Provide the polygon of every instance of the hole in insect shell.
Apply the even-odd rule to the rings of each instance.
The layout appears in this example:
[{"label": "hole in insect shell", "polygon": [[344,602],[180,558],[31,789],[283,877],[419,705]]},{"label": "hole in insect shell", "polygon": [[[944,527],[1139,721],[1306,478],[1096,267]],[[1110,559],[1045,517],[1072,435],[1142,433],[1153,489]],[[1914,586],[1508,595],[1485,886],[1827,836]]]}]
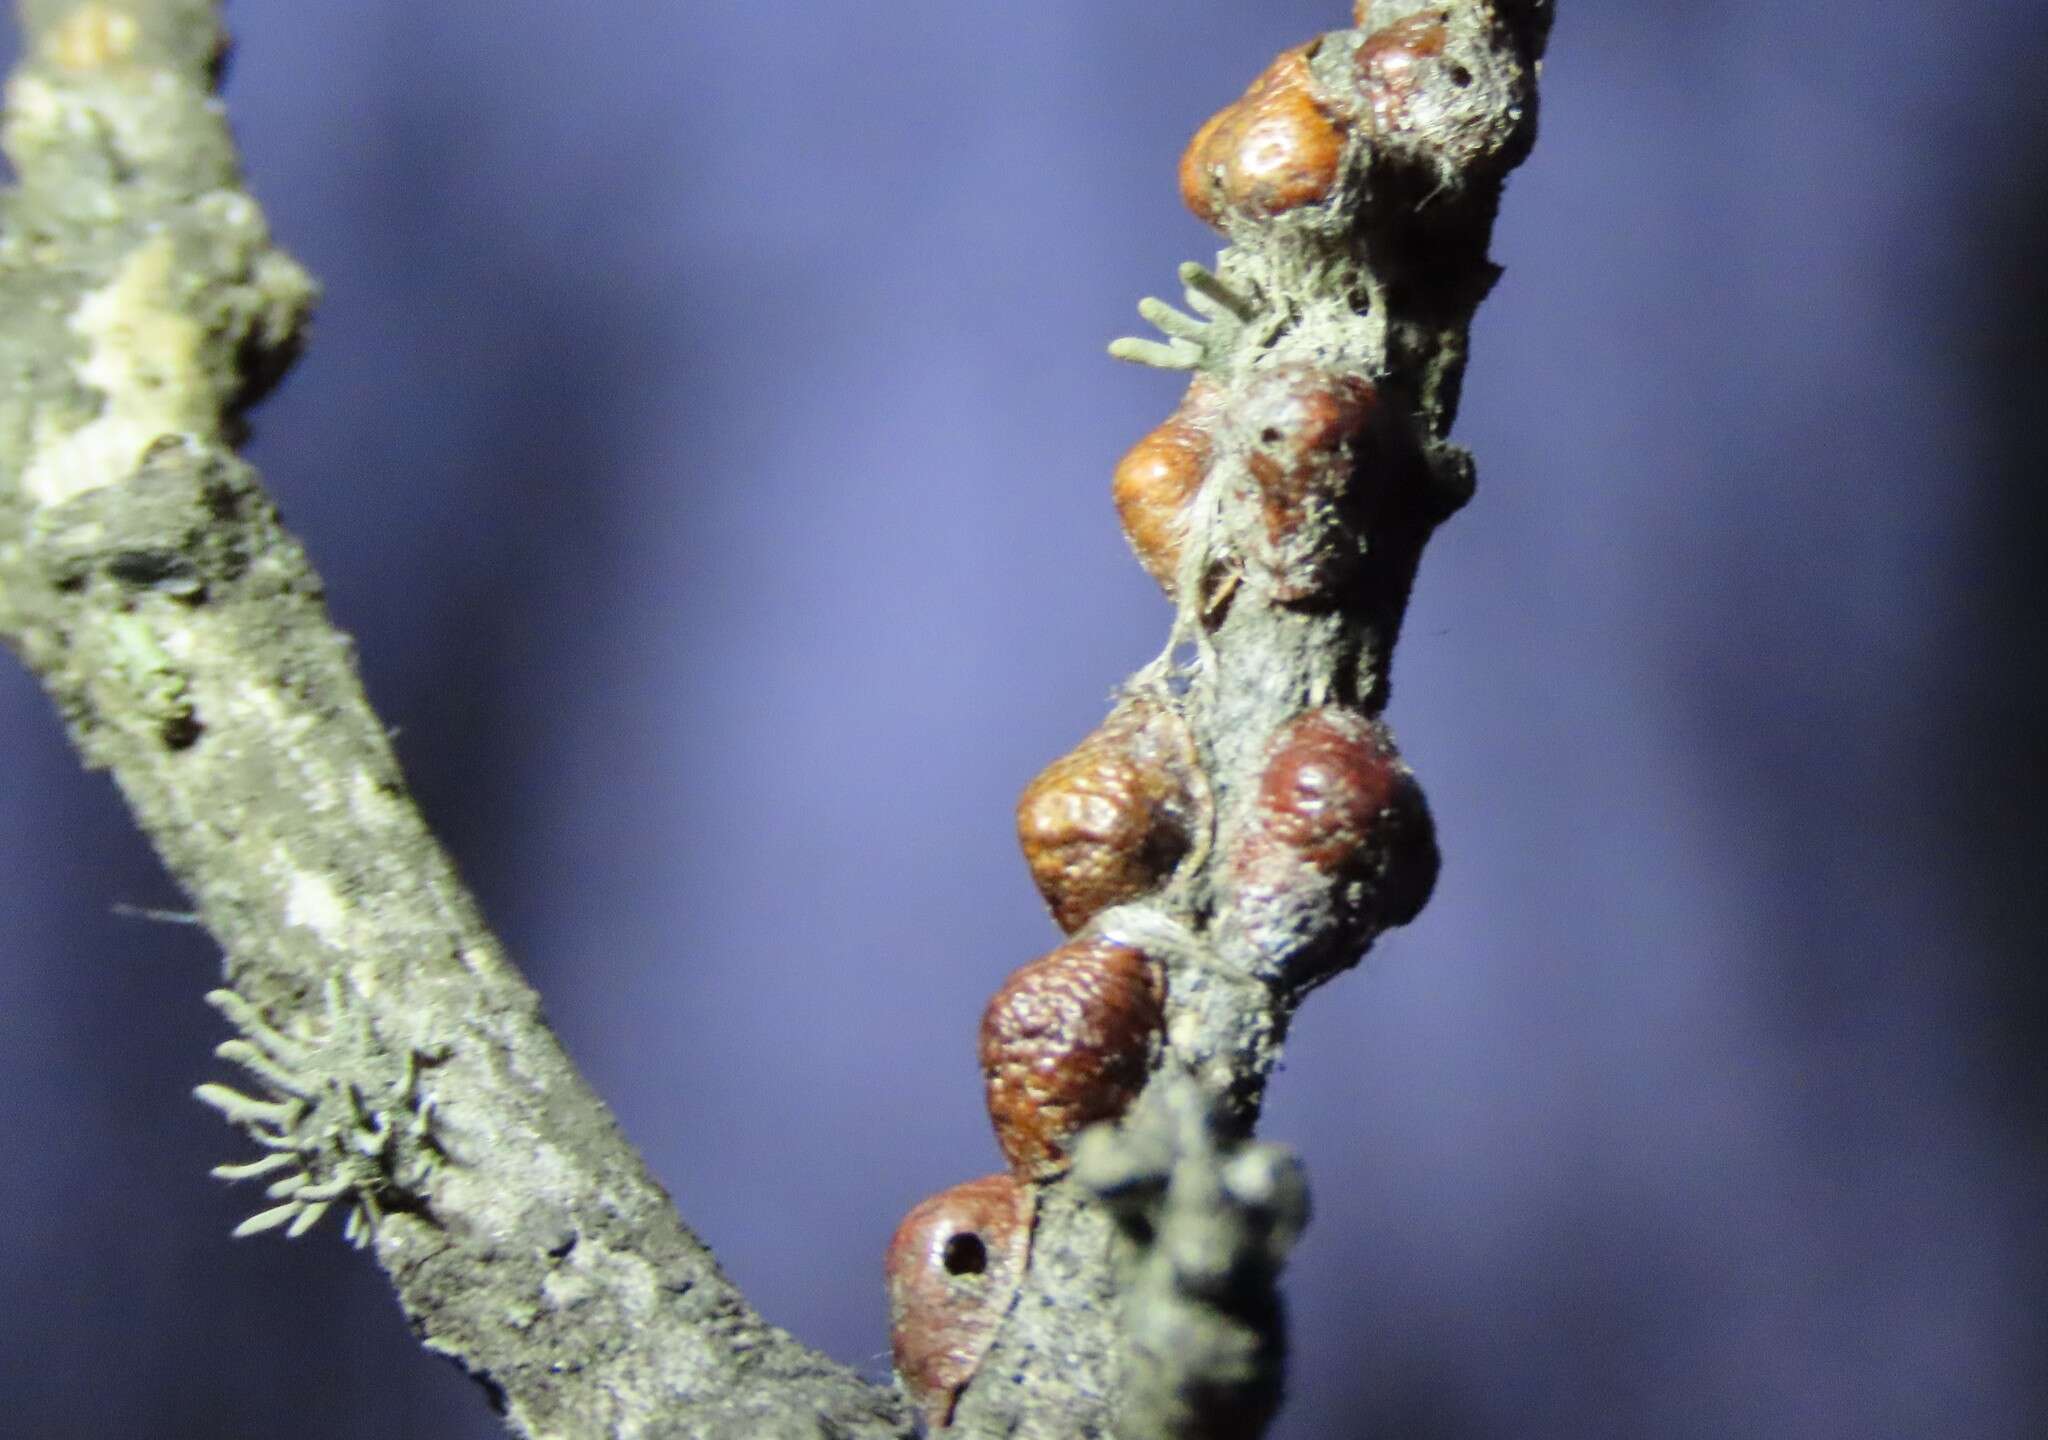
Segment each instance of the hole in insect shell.
[{"label": "hole in insect shell", "polygon": [[970,1232],[959,1232],[946,1241],[942,1255],[942,1262],[947,1273],[954,1276],[983,1274],[987,1269],[988,1257],[985,1244],[978,1235]]}]

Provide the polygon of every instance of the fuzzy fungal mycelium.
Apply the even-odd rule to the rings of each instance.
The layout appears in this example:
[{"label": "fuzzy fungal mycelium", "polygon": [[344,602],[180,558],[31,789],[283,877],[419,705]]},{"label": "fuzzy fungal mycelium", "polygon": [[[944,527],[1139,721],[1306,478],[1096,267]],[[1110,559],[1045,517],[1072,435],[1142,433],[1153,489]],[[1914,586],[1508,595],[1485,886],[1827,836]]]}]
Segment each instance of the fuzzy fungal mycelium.
[{"label": "fuzzy fungal mycelium", "polygon": [[[264,1093],[255,1096],[222,1084],[203,1084],[194,1091],[267,1153],[252,1161],[215,1167],[213,1175],[227,1181],[263,1179],[270,1205],[247,1218],[233,1232],[238,1238],[282,1227],[287,1237],[298,1238],[337,1205],[345,1207],[344,1236],[359,1248],[371,1243],[386,1212],[423,1209],[428,1175],[448,1159],[425,1078],[443,1054],[410,1048],[396,1057],[380,1044],[361,1005],[351,1003],[340,981],[328,986],[326,1031],[318,1037],[291,1038],[271,1027],[254,1007],[232,990],[211,991],[206,998],[242,1032],[215,1052],[246,1070]],[[383,1085],[366,1085],[363,1076],[385,1072]]]},{"label": "fuzzy fungal mycelium", "polygon": [[[1026,786],[1016,812],[1022,854],[1066,942],[1009,975],[986,1007],[978,1040],[988,1109],[1010,1175],[955,1188],[914,1210],[889,1253],[898,1371],[936,1429],[967,1415],[981,1433],[1031,1433],[1002,1386],[975,1386],[976,1367],[1016,1329],[1016,1352],[1115,1355],[1073,1385],[1107,1397],[1118,1435],[1249,1440],[1272,1410],[1284,1346],[1273,1284],[1287,1244],[1235,1248],[1189,1220],[1229,1254],[1177,1248],[1124,1326],[1022,1301],[1044,1256],[1062,1254],[1061,1208],[1011,1197],[1065,1195],[1085,1130],[1126,1119],[1110,1145],[1135,1141],[1166,1090],[1223,1123],[1234,1146],[1251,1124],[1292,1010],[1309,990],[1354,965],[1378,934],[1416,919],[1435,882],[1439,856],[1431,813],[1384,717],[1392,652],[1424,542],[1473,492],[1471,457],[1450,442],[1472,313],[1498,274],[1485,255],[1502,182],[1533,141],[1535,68],[1550,22],[1549,0],[1357,0],[1354,26],[1287,49],[1193,135],[1178,168],[1180,198],[1230,242],[1213,263],[1180,266],[1186,310],[1149,297],[1138,308],[1161,337],[1116,340],[1113,356],[1190,375],[1176,406],[1115,464],[1110,491],[1130,547],[1177,612],[1165,652],[1123,686],[1109,719]],[[946,1235],[1001,1235],[1022,1272],[950,1273]],[[1148,1223],[1125,1228],[1136,1249],[1181,1246]],[[1099,1195],[1116,1161],[1092,1165],[1085,1193]],[[1104,1326],[1082,1345],[1071,1327]]]}]

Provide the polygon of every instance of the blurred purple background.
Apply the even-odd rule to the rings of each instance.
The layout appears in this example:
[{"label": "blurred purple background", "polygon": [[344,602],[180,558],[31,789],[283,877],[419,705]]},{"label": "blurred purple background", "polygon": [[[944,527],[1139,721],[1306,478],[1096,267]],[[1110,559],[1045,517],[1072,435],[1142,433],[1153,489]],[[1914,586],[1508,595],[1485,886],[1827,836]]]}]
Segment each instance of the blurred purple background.
[{"label": "blurred purple background", "polygon": [[[1458,435],[1479,456],[1481,493],[1433,544],[1416,591],[1391,716],[1434,801],[1447,861],[1434,904],[1304,1012],[1266,1126],[1306,1155],[1318,1210],[1291,1276],[1297,1359],[1280,1438],[2035,1437],[2048,1432],[2044,933],[2048,934],[2043,385],[2048,385],[2048,10],[2028,1],[1742,7],[1561,0],[1536,156],[1509,188]],[[887,1365],[876,1257],[899,1215],[926,1192],[996,1167],[971,1053],[978,1007],[1002,974],[1052,941],[1009,832],[1015,791],[1098,720],[1108,690],[1162,642],[1166,607],[1124,550],[1106,495],[1113,461],[1173,404],[1178,383],[1102,357],[1181,261],[1216,248],[1174,196],[1179,147],[1280,48],[1344,21],[1342,0],[1049,1],[999,22],[980,4],[357,3],[240,6],[230,105],[274,228],[328,288],[309,359],[261,412],[252,454],[320,565],[420,793],[579,1058],[696,1226],[769,1317],[876,1375]],[[501,1433],[466,1380],[415,1348],[380,1277],[326,1229],[299,1245],[227,1237],[254,1200],[206,1177],[239,1148],[189,1087],[222,1074],[204,934],[115,913],[182,904],[100,777],[80,773],[43,698],[11,661],[0,674],[0,1290],[0,1434],[479,1438]]]}]

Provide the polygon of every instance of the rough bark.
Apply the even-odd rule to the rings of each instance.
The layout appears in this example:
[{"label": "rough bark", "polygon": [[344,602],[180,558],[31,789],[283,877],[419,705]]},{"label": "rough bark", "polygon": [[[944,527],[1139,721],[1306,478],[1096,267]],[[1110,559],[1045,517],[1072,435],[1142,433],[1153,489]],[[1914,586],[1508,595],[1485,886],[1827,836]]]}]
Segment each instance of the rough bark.
[{"label": "rough bark", "polygon": [[[1534,141],[1537,68],[1552,17],[1548,0],[1361,0],[1355,29],[1326,35],[1302,51],[1293,78],[1344,139],[1326,174],[1275,201],[1261,178],[1205,215],[1233,241],[1210,268],[1183,266],[1192,316],[1150,299],[1139,308],[1168,338],[1116,342],[1112,354],[1197,376],[1179,416],[1207,416],[1216,436],[1200,487],[1187,501],[1176,552],[1162,561],[1125,514],[1141,559],[1164,579],[1179,611],[1165,654],[1127,683],[1126,693],[1176,712],[1190,729],[1212,815],[1191,856],[1157,894],[1100,912],[1084,933],[1138,947],[1165,965],[1168,997],[1165,1053],[1122,1141],[1041,1193],[1032,1262],[1008,1321],[959,1404],[959,1423],[968,1433],[1070,1440],[1080,1437],[1246,1437],[1260,1433],[1277,1399],[1285,1350],[1282,1314],[1272,1284],[1303,1201],[1270,1151],[1243,1149],[1292,1015],[1308,992],[1356,960],[1368,939],[1327,914],[1294,921],[1297,951],[1278,963],[1226,871],[1246,851],[1271,739],[1320,706],[1375,720],[1387,703],[1390,660],[1424,543],[1474,492],[1471,456],[1449,441],[1473,313],[1499,274],[1486,255],[1503,182]],[[1377,395],[1369,451],[1348,483],[1379,487],[1380,498],[1343,501],[1353,512],[1328,555],[1260,557],[1271,536],[1273,487],[1260,477],[1259,435],[1240,433],[1257,388],[1290,367],[1365,381]],[[1350,566],[1331,584],[1314,569],[1321,557]],[[1122,1234],[1089,1187],[1114,1200]]]},{"label": "rough bark", "polygon": [[303,271],[270,245],[259,209],[244,191],[212,81],[223,43],[212,0],[38,3],[21,7],[28,57],[9,85],[5,143],[20,183],[6,198],[0,262],[0,629],[50,691],[87,763],[107,770],[226,955],[225,1007],[246,1033],[226,1052],[255,1075],[254,1093],[205,1092],[256,1140],[272,1202],[252,1221],[298,1226],[332,1203],[386,1269],[422,1341],[476,1375],[519,1433],[538,1436],[904,1437],[912,1432],[906,1406],[760,1320],[689,1231],[602,1104],[576,1073],[416,809],[305,556],[232,448],[235,415],[283,367],[313,296]]},{"label": "rough bark", "polygon": [[[4,143],[18,175],[0,221],[0,632],[51,693],[86,763],[108,770],[226,957],[218,1004],[240,1033],[221,1052],[253,1076],[249,1089],[201,1088],[256,1147],[223,1177],[261,1182],[269,1194],[244,1229],[299,1233],[333,1211],[388,1273],[422,1341],[477,1376],[519,1434],[570,1437],[905,1437],[914,1429],[901,1394],[863,1382],[759,1319],[686,1226],[564,1052],[415,808],[306,557],[234,450],[238,417],[288,366],[314,293],[245,192],[214,88],[223,45],[215,0],[20,0],[26,58],[8,88]],[[1279,226],[1235,229],[1212,279],[1193,278],[1207,326],[1152,305],[1173,342],[1126,344],[1133,357],[1198,368],[1227,387],[1292,356],[1369,374],[1393,403],[1383,439],[1417,498],[1377,532],[1370,580],[1333,605],[1233,601],[1215,563],[1252,522],[1229,486],[1211,487],[1173,582],[1181,610],[1168,654],[1132,681],[1187,717],[1208,785],[1210,834],[1164,893],[1097,915],[1093,930],[1154,954],[1170,971],[1165,1056],[1126,1129],[1091,1136],[1078,1173],[1040,1191],[1027,1274],[954,1425],[965,1436],[1199,1436],[1223,1414],[1253,1434],[1277,1398],[1283,1340],[1275,1278],[1306,1201],[1291,1164],[1245,1140],[1294,1006],[1331,971],[1279,973],[1245,936],[1213,862],[1246,823],[1266,738],[1305,708],[1338,702],[1376,715],[1415,562],[1430,530],[1471,492],[1470,459],[1447,443],[1471,314],[1496,274],[1484,255],[1501,182],[1533,137],[1534,70],[1550,15],[1544,0],[1378,1],[1319,61],[1422,12],[1443,16],[1445,55],[1409,98],[1427,122],[1382,135],[1346,206]]]}]

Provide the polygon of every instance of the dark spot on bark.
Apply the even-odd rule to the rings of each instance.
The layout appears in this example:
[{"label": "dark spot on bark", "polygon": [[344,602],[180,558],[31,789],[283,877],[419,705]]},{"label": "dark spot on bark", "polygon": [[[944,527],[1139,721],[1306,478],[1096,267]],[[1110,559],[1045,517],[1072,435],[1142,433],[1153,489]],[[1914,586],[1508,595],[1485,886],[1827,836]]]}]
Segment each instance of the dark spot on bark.
[{"label": "dark spot on bark", "polygon": [[166,748],[176,752],[188,749],[195,744],[204,732],[204,726],[195,715],[187,711],[170,716],[161,722],[159,729],[160,736]]},{"label": "dark spot on bark", "polygon": [[118,552],[107,564],[107,572],[113,578],[134,588],[152,588],[174,581],[189,581],[195,579],[191,562],[174,551],[151,549]]}]

